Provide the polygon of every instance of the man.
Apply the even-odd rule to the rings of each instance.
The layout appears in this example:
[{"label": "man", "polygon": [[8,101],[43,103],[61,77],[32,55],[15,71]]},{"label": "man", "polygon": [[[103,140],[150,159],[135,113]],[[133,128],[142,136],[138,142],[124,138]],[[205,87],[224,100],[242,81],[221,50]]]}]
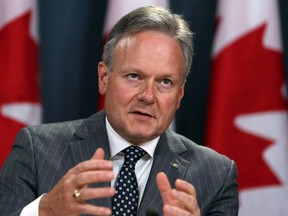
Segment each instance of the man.
[{"label": "man", "polygon": [[[0,210],[2,215],[31,215],[33,211],[41,216],[50,215],[78,215],[82,214],[103,215],[145,215],[148,208],[162,215],[237,215],[238,209],[237,174],[234,162],[210,149],[199,146],[184,137],[173,132],[168,128],[184,94],[184,86],[192,61],[192,35],[185,21],[179,16],[159,7],[148,6],[137,9],[122,18],[113,29],[103,51],[103,60],[98,64],[99,92],[105,96],[105,110],[98,113],[87,119],[82,120],[36,126],[23,129],[19,132],[11,154],[2,168],[0,178]],[[121,190],[129,183],[119,186],[123,180],[121,176],[123,160],[129,154],[121,152],[130,146],[144,153],[134,163],[135,169],[124,175],[124,179],[129,175],[136,175],[136,194],[127,194]],[[116,208],[130,198],[134,200],[135,207],[131,207],[131,202],[120,210]],[[127,210],[132,212],[135,208],[135,213],[122,213]]]}]

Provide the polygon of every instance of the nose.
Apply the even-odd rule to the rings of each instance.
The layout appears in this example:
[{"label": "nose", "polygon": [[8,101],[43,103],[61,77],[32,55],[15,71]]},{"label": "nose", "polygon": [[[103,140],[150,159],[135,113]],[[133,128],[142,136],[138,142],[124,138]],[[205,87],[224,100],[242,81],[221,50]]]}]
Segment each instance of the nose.
[{"label": "nose", "polygon": [[144,85],[142,86],[140,91],[138,95],[138,99],[148,104],[150,104],[154,103],[156,98],[155,95],[155,88],[153,84],[153,82],[147,82],[142,84]]}]

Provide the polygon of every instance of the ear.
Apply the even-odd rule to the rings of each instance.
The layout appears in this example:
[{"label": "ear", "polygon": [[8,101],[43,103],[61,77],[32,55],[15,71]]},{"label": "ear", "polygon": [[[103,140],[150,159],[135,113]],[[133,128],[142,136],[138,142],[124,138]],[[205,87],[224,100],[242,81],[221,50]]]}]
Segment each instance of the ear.
[{"label": "ear", "polygon": [[178,100],[177,109],[181,108],[180,107],[180,104],[182,99],[184,96],[184,91],[186,82],[186,78],[185,80],[180,88],[180,91]]},{"label": "ear", "polygon": [[109,75],[109,71],[107,66],[106,65],[103,61],[100,61],[98,64],[98,80],[99,92],[101,95],[105,95],[107,87],[108,79]]}]

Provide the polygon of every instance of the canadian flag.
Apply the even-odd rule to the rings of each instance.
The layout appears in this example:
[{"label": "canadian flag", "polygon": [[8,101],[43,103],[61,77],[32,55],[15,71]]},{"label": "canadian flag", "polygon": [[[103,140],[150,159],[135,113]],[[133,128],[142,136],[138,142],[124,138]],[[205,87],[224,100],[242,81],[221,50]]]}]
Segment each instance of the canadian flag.
[{"label": "canadian flag", "polygon": [[1,0],[0,3],[0,87],[0,144],[1,148],[0,153],[0,169],[4,161],[11,150],[14,139],[16,134],[21,127],[28,125],[36,124],[40,123],[41,115],[40,95],[39,90],[38,63],[38,49],[36,41],[36,15],[35,10],[36,6],[36,2],[32,0]]},{"label": "canadian flag", "polygon": [[267,0],[220,0],[218,7],[218,23],[215,37],[213,53],[213,63],[209,110],[207,125],[206,144],[211,147],[235,160],[239,170],[239,182],[240,216],[253,216],[257,215],[266,216],[275,215],[279,216],[288,215],[288,128],[287,107],[283,66],[278,8],[277,1]]},{"label": "canadian flag", "polygon": [[[103,36],[104,35],[103,43],[104,45],[107,40],[110,32],[118,20],[128,13],[135,9],[139,7],[151,5],[156,5],[161,6],[165,8],[169,8],[168,1],[169,0],[147,0],[143,1],[127,0],[120,0],[122,1],[116,0],[109,0],[108,5],[105,21],[104,30]],[[99,110],[103,109],[104,107],[104,98],[103,96],[99,96],[98,109]]]}]

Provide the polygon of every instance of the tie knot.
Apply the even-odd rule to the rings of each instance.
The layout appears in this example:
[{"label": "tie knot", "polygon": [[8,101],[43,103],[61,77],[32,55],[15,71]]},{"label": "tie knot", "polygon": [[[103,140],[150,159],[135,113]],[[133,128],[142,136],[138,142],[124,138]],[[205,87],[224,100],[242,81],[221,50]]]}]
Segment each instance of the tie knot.
[{"label": "tie knot", "polygon": [[131,162],[135,164],[140,158],[146,154],[146,151],[141,148],[137,146],[132,146],[132,145],[128,147],[121,152],[124,152],[125,154],[125,162]]}]

